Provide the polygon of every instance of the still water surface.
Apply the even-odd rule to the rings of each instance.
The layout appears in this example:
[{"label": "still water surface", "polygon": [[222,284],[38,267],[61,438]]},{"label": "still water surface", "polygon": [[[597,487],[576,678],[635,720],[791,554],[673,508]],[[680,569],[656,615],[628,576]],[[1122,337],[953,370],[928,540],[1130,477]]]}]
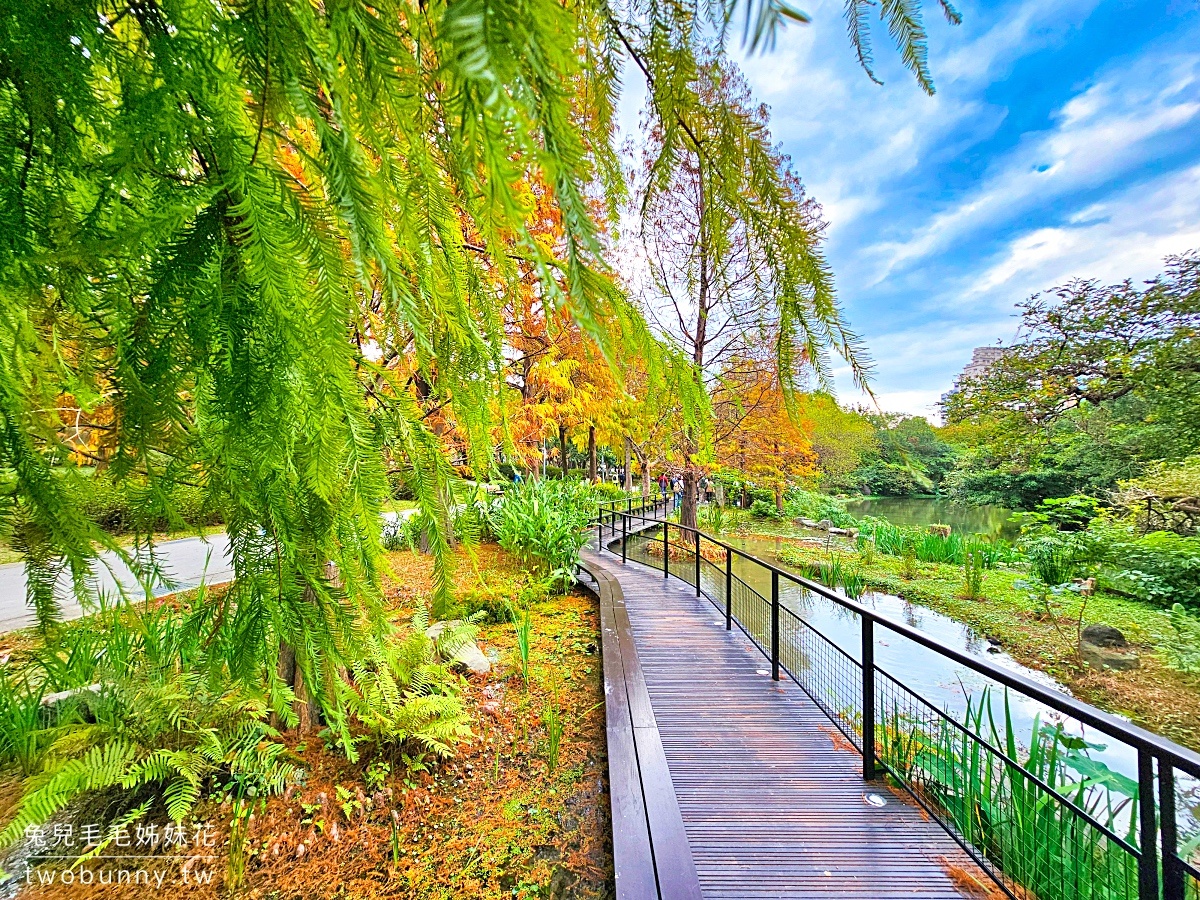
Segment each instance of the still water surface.
[{"label": "still water surface", "polygon": [[857,518],[869,516],[885,519],[897,525],[926,526],[933,524],[948,524],[958,533],[971,533],[1014,540],[1019,532],[1018,526],[1010,521],[1012,511],[1003,507],[994,505],[971,506],[955,503],[943,498],[884,497],[847,501],[847,511]]}]

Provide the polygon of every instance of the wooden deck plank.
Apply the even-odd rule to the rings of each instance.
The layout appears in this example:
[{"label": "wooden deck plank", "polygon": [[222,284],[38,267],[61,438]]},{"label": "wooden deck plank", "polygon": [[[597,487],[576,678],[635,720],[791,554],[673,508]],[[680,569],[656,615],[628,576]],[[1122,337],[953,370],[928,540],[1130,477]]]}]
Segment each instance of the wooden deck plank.
[{"label": "wooden deck plank", "polygon": [[[709,898],[938,898],[963,896],[945,869],[947,861],[987,881],[940,827],[882,787],[863,784],[860,758],[856,752],[840,748],[827,718],[794,682],[771,682],[768,662],[739,631],[726,632],[720,613],[691,586],[649,568],[605,553],[593,559],[618,579],[658,735],[704,897]],[[887,798],[882,809],[865,802],[868,791]],[[656,801],[647,793],[647,808]]]}]

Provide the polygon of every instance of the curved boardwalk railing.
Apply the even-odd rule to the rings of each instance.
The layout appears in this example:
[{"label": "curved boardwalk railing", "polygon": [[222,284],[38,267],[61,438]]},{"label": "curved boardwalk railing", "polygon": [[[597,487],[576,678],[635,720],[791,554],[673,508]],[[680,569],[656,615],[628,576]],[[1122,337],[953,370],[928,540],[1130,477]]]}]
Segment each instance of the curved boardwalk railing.
[{"label": "curved boardwalk railing", "polygon": [[[596,525],[598,546],[650,565],[689,584],[723,614],[726,629],[739,628],[770,662],[771,678],[795,681],[862,756],[864,779],[886,775],[944,828],[1008,896],[1015,898],[1087,898],[1097,900],[1193,900],[1200,897],[1200,869],[1197,864],[1200,755],[1181,746],[1016,673],[950,647],[916,629],[694,529],[662,521],[659,509],[638,509],[638,500],[603,504]],[[984,676],[1014,697],[1028,698],[1129,748],[1137,757],[1137,784],[1124,806],[1113,802],[1109,775],[1077,779],[1069,790],[1058,778],[1057,758],[1030,763],[1010,729],[995,724],[991,704],[965,716],[952,714],[876,662],[876,646],[897,636]],[[847,650],[780,601],[781,581],[835,604],[857,623],[858,646]],[[771,584],[770,595],[758,592],[741,576],[749,567]],[[1058,753],[1061,740],[1052,735],[1046,748]]]}]

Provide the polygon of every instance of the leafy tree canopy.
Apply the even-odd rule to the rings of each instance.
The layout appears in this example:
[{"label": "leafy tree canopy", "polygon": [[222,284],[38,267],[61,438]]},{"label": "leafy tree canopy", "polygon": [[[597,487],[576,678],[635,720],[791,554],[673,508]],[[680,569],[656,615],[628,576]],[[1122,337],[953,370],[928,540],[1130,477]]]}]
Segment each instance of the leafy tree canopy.
[{"label": "leafy tree canopy", "polygon": [[1165,274],[1140,287],[1129,282],[1110,286],[1079,280],[1022,304],[1022,328],[1014,345],[983,379],[968,384],[949,399],[946,411],[952,430],[970,449],[952,480],[961,497],[1029,507],[1046,497],[1061,497],[1080,491],[1097,496],[1107,494],[1120,480],[1138,477],[1154,461],[1183,459],[1200,444],[1200,415],[1193,399],[1200,388],[1200,257],[1195,252],[1168,259]]}]

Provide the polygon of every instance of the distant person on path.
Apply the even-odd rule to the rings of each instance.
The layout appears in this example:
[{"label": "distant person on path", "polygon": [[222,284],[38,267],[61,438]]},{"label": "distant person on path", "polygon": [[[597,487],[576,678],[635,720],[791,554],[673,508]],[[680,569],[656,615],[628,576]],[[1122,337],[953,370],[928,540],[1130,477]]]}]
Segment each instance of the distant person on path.
[{"label": "distant person on path", "polygon": [[662,500],[665,504],[668,494],[668,479],[666,473],[661,473],[658,479],[658,485]]},{"label": "distant person on path", "polygon": [[513,469],[513,482],[515,485],[519,485],[523,482],[523,478],[519,470]]},{"label": "distant person on path", "polygon": [[674,504],[673,509],[677,511],[681,507],[683,495],[683,484],[682,479],[677,476],[673,481]]}]

